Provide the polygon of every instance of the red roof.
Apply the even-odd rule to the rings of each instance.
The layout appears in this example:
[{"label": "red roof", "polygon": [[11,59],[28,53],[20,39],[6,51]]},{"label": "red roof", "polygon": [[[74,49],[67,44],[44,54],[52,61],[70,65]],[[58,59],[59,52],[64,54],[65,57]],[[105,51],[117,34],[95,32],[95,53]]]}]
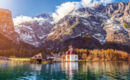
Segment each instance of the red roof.
[{"label": "red roof", "polygon": [[72,51],[71,53],[71,51],[67,51],[66,54],[76,54],[76,51]]}]

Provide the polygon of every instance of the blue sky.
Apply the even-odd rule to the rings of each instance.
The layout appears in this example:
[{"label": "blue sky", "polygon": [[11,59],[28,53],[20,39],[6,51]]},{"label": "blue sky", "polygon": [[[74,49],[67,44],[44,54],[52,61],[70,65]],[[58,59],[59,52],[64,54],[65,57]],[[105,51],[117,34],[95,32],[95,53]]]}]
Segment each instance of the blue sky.
[{"label": "blue sky", "polygon": [[[3,8],[8,9],[12,11],[13,17],[20,16],[20,15],[29,16],[34,16],[38,15],[42,13],[50,13],[50,14],[56,11],[56,6],[58,6],[62,4],[63,3],[70,1],[72,2],[73,1],[82,1],[80,0],[0,0],[0,8]],[[113,2],[122,2],[120,1],[126,2],[130,1],[130,0],[116,0]]]}]

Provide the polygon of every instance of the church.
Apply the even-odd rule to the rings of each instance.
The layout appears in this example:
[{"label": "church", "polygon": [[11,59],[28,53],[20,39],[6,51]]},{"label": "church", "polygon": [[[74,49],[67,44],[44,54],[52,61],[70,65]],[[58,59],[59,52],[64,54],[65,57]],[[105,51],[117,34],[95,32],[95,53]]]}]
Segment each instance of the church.
[{"label": "church", "polygon": [[78,61],[78,56],[74,50],[73,49],[72,45],[70,45],[68,50],[65,54],[65,56],[63,60],[61,61],[71,61],[69,62],[74,61]]}]

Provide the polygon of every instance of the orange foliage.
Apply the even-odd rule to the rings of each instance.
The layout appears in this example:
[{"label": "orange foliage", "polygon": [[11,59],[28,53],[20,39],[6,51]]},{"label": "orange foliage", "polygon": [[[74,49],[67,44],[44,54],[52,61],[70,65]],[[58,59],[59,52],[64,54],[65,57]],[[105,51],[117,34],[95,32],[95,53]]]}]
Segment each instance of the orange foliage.
[{"label": "orange foliage", "polygon": [[128,55],[128,53],[123,51],[111,49],[104,50],[102,49],[100,50],[96,49],[92,50],[82,49],[75,49],[75,51],[80,55],[78,56],[82,55],[83,56],[79,59],[83,59],[83,61],[86,56],[86,60],[93,60],[93,61],[97,60],[95,61],[99,60],[112,61],[118,61],[116,60],[120,61],[118,60],[124,60],[122,61],[126,60],[124,61],[129,60],[130,55]]}]

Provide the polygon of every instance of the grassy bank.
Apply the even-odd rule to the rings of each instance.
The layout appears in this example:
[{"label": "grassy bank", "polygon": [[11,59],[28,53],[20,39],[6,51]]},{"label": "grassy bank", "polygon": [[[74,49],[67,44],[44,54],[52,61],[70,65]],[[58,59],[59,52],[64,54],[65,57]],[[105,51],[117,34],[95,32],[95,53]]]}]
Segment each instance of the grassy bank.
[{"label": "grassy bank", "polygon": [[30,61],[30,58],[10,58],[10,60],[15,61]]},{"label": "grassy bank", "polygon": [[[32,60],[29,58],[10,58],[11,61],[22,62],[30,62]],[[42,61],[42,64],[46,64],[50,61]]]}]

